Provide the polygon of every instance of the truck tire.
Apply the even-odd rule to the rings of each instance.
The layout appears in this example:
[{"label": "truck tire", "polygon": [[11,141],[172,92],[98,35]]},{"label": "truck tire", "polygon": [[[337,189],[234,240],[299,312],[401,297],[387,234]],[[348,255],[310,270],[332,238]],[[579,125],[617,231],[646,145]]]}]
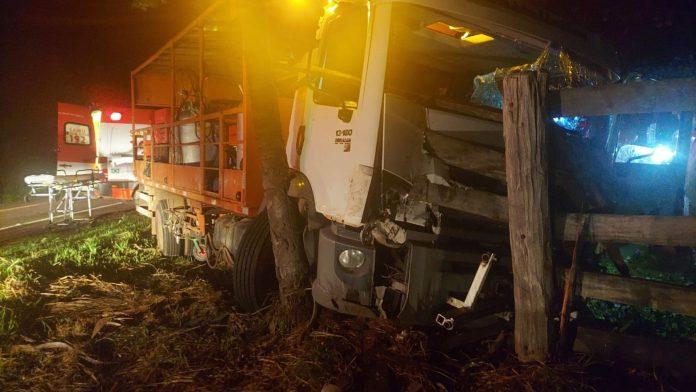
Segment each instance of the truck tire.
[{"label": "truck tire", "polygon": [[270,293],[277,291],[278,285],[275,270],[275,264],[267,214],[264,210],[254,219],[245,232],[240,242],[237,256],[234,262],[232,278],[234,296],[238,304],[245,312],[252,312],[261,308]]},{"label": "truck tire", "polygon": [[166,225],[169,216],[167,200],[160,200],[155,209],[155,217],[156,229],[155,227],[157,246],[158,249],[164,256],[171,257],[181,256],[182,252],[182,247],[180,243],[177,243],[176,238],[172,232],[171,228]]}]

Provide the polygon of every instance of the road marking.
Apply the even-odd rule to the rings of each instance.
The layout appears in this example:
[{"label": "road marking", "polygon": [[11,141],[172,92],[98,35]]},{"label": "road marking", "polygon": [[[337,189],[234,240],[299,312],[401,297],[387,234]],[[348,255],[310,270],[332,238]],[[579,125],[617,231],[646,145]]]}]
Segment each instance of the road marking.
[{"label": "road marking", "polygon": [[33,204],[14,207],[4,209],[0,209],[0,212],[8,211],[26,208],[31,207],[39,206],[43,204],[48,204],[46,203],[37,203]]},{"label": "road marking", "polygon": [[[0,231],[19,227],[36,223],[44,222],[45,221],[49,221],[49,218],[44,218],[42,219],[34,220],[32,221],[19,223],[9,226],[0,228]],[[110,204],[106,205],[92,208],[93,211],[96,210],[114,206],[126,204],[123,202],[117,202]],[[77,214],[83,213],[89,210],[85,209],[74,213]],[[57,215],[53,218],[65,217],[66,213],[61,215]]]}]

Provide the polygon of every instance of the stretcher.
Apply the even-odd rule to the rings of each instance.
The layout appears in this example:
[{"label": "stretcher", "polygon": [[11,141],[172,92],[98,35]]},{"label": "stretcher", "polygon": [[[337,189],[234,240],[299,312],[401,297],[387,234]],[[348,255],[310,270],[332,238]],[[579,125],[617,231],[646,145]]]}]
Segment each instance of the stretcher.
[{"label": "stretcher", "polygon": [[[35,197],[48,197],[49,207],[48,215],[50,223],[56,223],[54,219],[60,216],[64,219],[56,224],[64,225],[81,220],[86,220],[92,217],[92,205],[91,201],[97,193],[95,191],[99,183],[104,182],[104,178],[98,171],[90,169],[76,171],[74,174],[68,175],[63,170],[59,170],[56,175],[45,174],[35,175],[31,175],[24,178],[25,182],[30,189],[29,195]],[[88,218],[79,219],[75,218],[75,201],[80,200],[87,200],[87,206]]]}]

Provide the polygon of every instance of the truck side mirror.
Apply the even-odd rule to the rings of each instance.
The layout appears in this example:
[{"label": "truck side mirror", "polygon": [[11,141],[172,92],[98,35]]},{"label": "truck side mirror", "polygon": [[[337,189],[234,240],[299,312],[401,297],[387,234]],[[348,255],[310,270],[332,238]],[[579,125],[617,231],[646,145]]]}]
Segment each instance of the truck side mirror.
[{"label": "truck side mirror", "polygon": [[344,122],[348,123],[352,120],[353,111],[357,109],[357,102],[349,101],[343,101],[340,108],[338,112],[338,118]]},{"label": "truck side mirror", "polygon": [[349,109],[345,107],[341,107],[338,112],[338,118],[344,122],[346,123],[350,122],[352,118],[353,110]]}]

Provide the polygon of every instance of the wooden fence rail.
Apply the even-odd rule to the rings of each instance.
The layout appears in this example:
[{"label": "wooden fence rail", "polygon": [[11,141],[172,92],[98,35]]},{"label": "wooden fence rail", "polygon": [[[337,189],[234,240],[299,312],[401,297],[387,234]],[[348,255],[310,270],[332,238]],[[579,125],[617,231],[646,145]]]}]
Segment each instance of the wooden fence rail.
[{"label": "wooden fence rail", "polygon": [[[587,225],[584,231],[583,240],[591,242],[609,242],[637,244],[696,247],[696,216],[653,216],[633,215],[589,214],[587,221]],[[555,223],[554,232],[556,238],[568,241],[576,241],[577,226],[580,221],[579,214],[566,214],[558,217]]]},{"label": "wooden fence rail", "polygon": [[[584,298],[592,298],[641,307],[649,307],[657,310],[673,312],[689,316],[696,316],[696,288],[680,286],[642,279],[584,271],[579,273],[579,295]],[[563,273],[562,277],[567,276]]]},{"label": "wooden fence rail", "polygon": [[[588,214],[586,227],[583,232],[583,240],[591,242],[609,242],[654,245],[696,247],[696,216],[659,216],[637,215]],[[466,214],[499,223],[509,223],[508,198],[490,193],[473,189],[452,187],[430,183],[426,183],[414,188],[413,198],[423,200],[436,205],[457,210]],[[553,237],[558,240],[575,241],[579,222],[579,214],[563,214],[554,218]]]},{"label": "wooden fence rail", "polygon": [[595,116],[619,114],[670,112],[691,112],[696,111],[696,79],[674,79],[661,81],[644,81],[625,84],[615,84],[598,87],[575,88],[562,90],[549,93],[549,114],[553,116]]},{"label": "wooden fence rail", "polygon": [[[550,310],[552,284],[550,243],[552,236],[548,197],[548,137],[544,123],[546,116],[593,116],[628,113],[683,112],[696,112],[696,80],[690,79],[571,89],[550,93],[546,102],[546,78],[543,73],[525,71],[507,75],[503,82],[503,125],[505,140],[505,168],[508,198],[477,192],[467,192],[460,201],[450,196],[439,189],[431,193],[433,203],[442,202],[448,207],[496,221],[508,221],[514,281],[515,311],[515,348],[520,360],[544,360],[549,352],[552,326]],[[692,217],[632,216],[595,214],[589,217],[583,240],[594,242],[600,241],[678,246],[696,246],[696,220]],[[580,277],[580,296],[660,309],[690,315],[696,315],[696,290],[638,279],[583,272]],[[579,214],[556,216],[553,235],[557,239],[575,241],[579,231]],[[509,213],[480,214],[481,206],[490,206],[496,211],[504,211],[506,204]]]}]

